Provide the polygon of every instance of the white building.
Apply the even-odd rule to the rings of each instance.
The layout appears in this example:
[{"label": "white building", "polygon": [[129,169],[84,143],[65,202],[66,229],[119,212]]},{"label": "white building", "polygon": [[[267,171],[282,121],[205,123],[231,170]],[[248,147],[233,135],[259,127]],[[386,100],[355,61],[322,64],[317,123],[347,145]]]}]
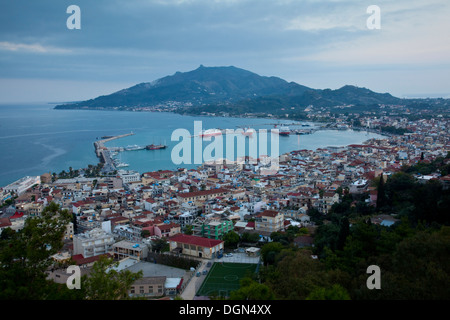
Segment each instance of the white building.
[{"label": "white building", "polygon": [[98,227],[92,230],[82,234],[73,235],[74,255],[82,254],[84,258],[95,256],[109,252],[112,248],[112,245],[115,243],[113,235],[108,233]]},{"label": "white building", "polygon": [[139,172],[131,171],[119,170],[119,172],[118,173],[124,184],[129,183],[140,181],[141,179]]},{"label": "white building", "polygon": [[36,184],[40,184],[40,176],[26,176],[12,183],[5,187],[4,188],[4,192],[13,192],[17,194],[18,195],[20,195],[30,188],[34,185]]},{"label": "white building", "polygon": [[363,179],[360,179],[350,184],[349,188],[349,192],[351,193],[358,194],[363,192],[366,191],[369,184],[367,180]]}]

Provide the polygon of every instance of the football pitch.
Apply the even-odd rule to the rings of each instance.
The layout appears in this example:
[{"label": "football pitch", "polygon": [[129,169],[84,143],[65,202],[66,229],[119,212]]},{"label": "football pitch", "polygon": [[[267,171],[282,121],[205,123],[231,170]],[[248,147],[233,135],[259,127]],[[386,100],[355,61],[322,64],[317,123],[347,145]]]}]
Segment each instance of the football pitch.
[{"label": "football pitch", "polygon": [[215,262],[212,266],[201,286],[197,292],[196,296],[207,296],[216,295],[228,297],[230,292],[239,289],[240,285],[240,280],[245,277],[252,277],[257,267],[257,264],[247,263]]}]

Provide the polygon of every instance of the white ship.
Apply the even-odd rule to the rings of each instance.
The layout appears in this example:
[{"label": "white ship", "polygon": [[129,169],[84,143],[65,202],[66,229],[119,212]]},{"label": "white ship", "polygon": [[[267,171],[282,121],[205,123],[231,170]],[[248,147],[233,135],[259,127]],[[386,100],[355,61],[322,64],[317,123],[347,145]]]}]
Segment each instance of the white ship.
[{"label": "white ship", "polygon": [[141,150],[145,148],[146,147],[142,147],[137,145],[130,145],[126,147],[125,148],[126,151],[130,151]]},{"label": "white ship", "polygon": [[118,168],[123,167],[128,167],[129,165],[129,164],[121,162],[117,164],[116,167],[120,167]]},{"label": "white ship", "polygon": [[199,133],[199,137],[207,137],[221,135],[222,133],[222,131],[218,129],[207,129],[209,130],[204,130]]}]

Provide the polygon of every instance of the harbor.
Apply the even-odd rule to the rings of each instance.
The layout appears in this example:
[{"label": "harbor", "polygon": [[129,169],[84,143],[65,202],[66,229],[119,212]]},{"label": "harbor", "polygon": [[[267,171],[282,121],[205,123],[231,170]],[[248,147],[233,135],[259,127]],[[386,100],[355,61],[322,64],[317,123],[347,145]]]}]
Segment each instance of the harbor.
[{"label": "harbor", "polygon": [[97,156],[104,165],[102,171],[107,172],[112,172],[116,170],[116,165],[115,161],[114,161],[111,153],[112,151],[108,149],[105,145],[107,142],[118,139],[130,136],[135,134],[132,131],[131,133],[115,136],[101,137],[105,139],[98,140],[94,142],[95,150]]},{"label": "harbor", "polygon": [[106,147],[105,144],[110,141],[130,136],[135,134],[132,131],[131,133],[115,136],[105,136],[101,139],[94,142],[95,150],[97,156],[104,165],[102,170],[105,172],[114,172],[119,168],[128,167],[129,165],[123,162],[119,159],[115,158],[120,152],[128,151],[149,150],[158,150],[167,148],[166,144],[152,144],[144,146],[134,145],[129,145],[125,147]]}]

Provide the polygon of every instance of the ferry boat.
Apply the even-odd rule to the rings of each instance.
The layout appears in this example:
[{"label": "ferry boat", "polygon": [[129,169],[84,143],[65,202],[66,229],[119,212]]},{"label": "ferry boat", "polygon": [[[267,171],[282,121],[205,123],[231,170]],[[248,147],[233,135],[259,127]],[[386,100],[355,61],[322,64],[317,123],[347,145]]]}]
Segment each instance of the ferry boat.
[{"label": "ferry boat", "polygon": [[247,129],[246,127],[242,133],[242,135],[248,136],[252,136],[253,132],[253,130],[251,129]]},{"label": "ferry boat", "polygon": [[222,135],[222,131],[218,129],[209,129],[207,130],[203,130],[199,133],[199,137],[209,137],[213,136]]},{"label": "ferry boat", "polygon": [[130,145],[126,147],[125,148],[126,151],[130,151],[141,150],[145,148],[137,145]]},{"label": "ferry boat", "polygon": [[281,126],[283,127],[280,127],[278,134],[282,136],[289,136],[291,132],[289,128],[290,127],[285,126]]},{"label": "ferry boat", "polygon": [[147,145],[145,148],[148,150],[155,150],[164,149],[168,146],[164,145],[160,144],[161,145],[149,144],[151,145]]}]

